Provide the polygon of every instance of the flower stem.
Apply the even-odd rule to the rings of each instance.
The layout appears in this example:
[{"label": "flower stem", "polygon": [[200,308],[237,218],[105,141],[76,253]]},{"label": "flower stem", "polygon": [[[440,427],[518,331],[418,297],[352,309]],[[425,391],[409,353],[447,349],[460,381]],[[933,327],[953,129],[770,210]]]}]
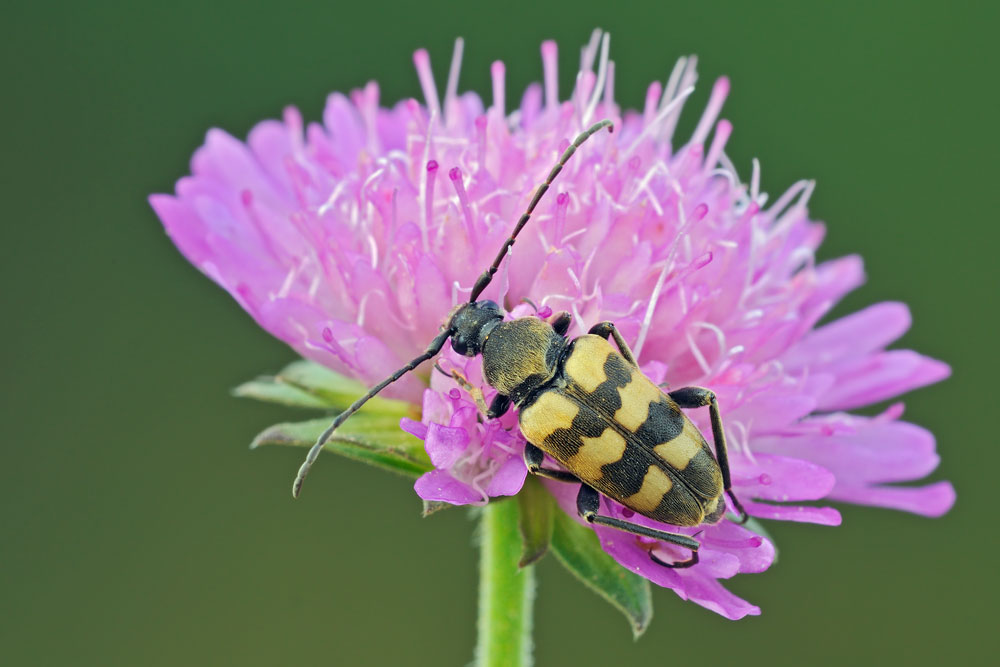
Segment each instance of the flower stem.
[{"label": "flower stem", "polygon": [[478,633],[475,664],[479,667],[527,667],[532,664],[532,612],[535,588],[534,570],[532,566],[517,569],[522,547],[518,524],[518,504],[510,500],[490,502],[482,511]]}]

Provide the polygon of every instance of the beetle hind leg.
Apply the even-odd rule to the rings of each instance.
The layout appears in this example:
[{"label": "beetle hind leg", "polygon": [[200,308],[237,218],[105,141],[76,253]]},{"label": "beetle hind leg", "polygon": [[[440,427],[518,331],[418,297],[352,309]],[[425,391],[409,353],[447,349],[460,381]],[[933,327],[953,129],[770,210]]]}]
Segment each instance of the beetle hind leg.
[{"label": "beetle hind leg", "polygon": [[580,516],[589,523],[600,525],[613,528],[636,535],[656,539],[692,550],[692,555],[689,559],[673,563],[668,563],[658,558],[650,550],[649,557],[653,562],[664,567],[675,569],[687,568],[697,564],[699,560],[698,551],[700,543],[690,536],[655,529],[627,521],[598,514],[600,506],[600,495],[596,490],[586,484],[581,484],[580,490],[577,497],[577,509]]},{"label": "beetle hind leg", "polygon": [[667,393],[681,408],[694,408],[708,406],[709,408],[717,461],[723,477],[724,489],[740,517],[739,524],[744,524],[750,517],[733,493],[728,458],[726,439],[717,400],[715,393],[708,389],[700,387],[686,387]]}]

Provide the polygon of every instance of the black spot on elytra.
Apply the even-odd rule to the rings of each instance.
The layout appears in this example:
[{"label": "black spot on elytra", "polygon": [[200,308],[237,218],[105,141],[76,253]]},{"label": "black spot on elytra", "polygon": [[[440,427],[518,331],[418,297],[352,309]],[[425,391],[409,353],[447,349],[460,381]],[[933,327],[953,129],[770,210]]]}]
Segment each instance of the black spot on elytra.
[{"label": "black spot on elytra", "polygon": [[722,484],[721,473],[713,457],[703,448],[691,460],[685,469],[680,473],[685,484],[698,495],[707,500],[714,498],[722,493]]},{"label": "black spot on elytra", "polygon": [[684,425],[684,419],[678,408],[670,403],[665,395],[649,406],[649,413],[647,418],[635,433],[636,438],[651,449],[659,444],[668,442],[676,438],[682,432]]},{"label": "black spot on elytra", "polygon": [[625,498],[638,492],[641,488],[644,479],[652,460],[648,453],[632,445],[627,445],[622,456],[618,461],[604,465],[601,469],[605,482],[610,486],[614,487],[620,498]]},{"label": "black spot on elytra", "polygon": [[582,446],[582,437],[594,438],[601,435],[607,426],[607,421],[599,414],[587,406],[581,404],[576,398],[556,389],[550,389],[563,394],[579,406],[579,410],[570,427],[557,429],[545,437],[545,449],[551,453],[558,459],[565,461],[575,455]]},{"label": "black spot on elytra", "polygon": [[659,505],[650,514],[651,518],[670,524],[684,526],[698,525],[702,520],[703,511],[699,502],[693,497],[688,489],[675,483],[672,489],[663,496]]}]

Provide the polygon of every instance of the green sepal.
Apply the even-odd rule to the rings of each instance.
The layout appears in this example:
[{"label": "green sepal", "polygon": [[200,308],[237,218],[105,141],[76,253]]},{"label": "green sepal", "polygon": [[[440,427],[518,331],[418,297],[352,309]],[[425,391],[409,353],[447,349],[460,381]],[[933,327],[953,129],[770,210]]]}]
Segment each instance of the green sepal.
[{"label": "green sepal", "polygon": [[[341,426],[324,446],[326,450],[400,474],[415,478],[429,471],[433,468],[421,441],[399,428],[399,415],[374,414],[367,412],[359,412]],[[311,447],[330,423],[329,417],[299,422],[282,423],[271,426],[256,436],[251,444],[251,448],[269,445]]]},{"label": "green sepal", "polygon": [[423,507],[421,516],[425,518],[440,511],[451,508],[457,507],[457,506],[447,502],[441,501],[437,501],[423,500]]},{"label": "green sepal", "polygon": [[650,585],[648,580],[625,569],[601,548],[599,538],[593,530],[581,525],[564,512],[556,512],[551,547],[558,560],[582,582],[609,602],[626,616],[631,626],[634,638],[641,636],[651,622],[653,611]]},{"label": "green sepal", "polygon": [[[269,402],[275,402],[296,407],[342,410],[368,391],[368,387],[356,381],[308,360],[300,360],[291,363],[274,376],[263,376],[242,384],[233,390],[234,395]],[[412,407],[408,403],[376,396],[369,400],[365,406],[366,411],[404,416],[410,413]]]},{"label": "green sepal", "polygon": [[547,553],[552,536],[555,511],[555,501],[534,476],[528,476],[523,487],[517,495],[519,510],[519,529],[522,540],[522,553],[518,566],[522,568],[535,563]]}]

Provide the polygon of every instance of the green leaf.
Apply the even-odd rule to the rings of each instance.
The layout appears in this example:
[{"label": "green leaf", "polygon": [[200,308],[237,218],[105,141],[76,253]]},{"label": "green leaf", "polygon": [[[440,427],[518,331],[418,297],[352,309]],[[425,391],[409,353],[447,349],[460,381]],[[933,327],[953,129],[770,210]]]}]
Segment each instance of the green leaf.
[{"label": "green leaf", "polygon": [[638,638],[648,627],[653,614],[650,586],[647,580],[625,569],[601,548],[599,539],[594,531],[581,525],[564,512],[556,512],[551,545],[553,552],[561,563],[586,585],[599,594],[624,614],[630,622],[634,637]]},{"label": "green leaf", "polygon": [[[411,477],[417,477],[431,470],[432,466],[421,441],[399,428],[399,416],[359,412],[341,426],[324,446],[326,450],[394,472]],[[327,417],[307,421],[277,424],[264,430],[251,442],[251,448],[269,445],[311,447],[330,422]]]},{"label": "green leaf", "polygon": [[262,377],[242,384],[233,389],[233,394],[238,397],[282,404],[294,407],[325,409],[333,407],[329,402],[294,386],[282,383],[271,377]]},{"label": "green leaf", "polygon": [[[299,388],[329,402],[329,404],[339,409],[345,408],[367,392],[369,388],[360,382],[337,373],[323,366],[307,360],[300,360],[287,365],[276,377],[277,381]],[[366,409],[377,412],[405,415],[410,412],[410,405],[406,402],[375,396],[366,403]]]},{"label": "green leaf", "polygon": [[522,552],[519,564],[522,568],[539,560],[548,550],[553,530],[553,519],[555,512],[553,497],[546,491],[536,477],[529,476],[517,497],[519,505],[519,528],[522,540]]},{"label": "green leaf", "polygon": [[[242,384],[235,388],[233,393],[238,396],[299,407],[342,410],[368,391],[368,387],[355,380],[346,377],[311,361],[299,360],[288,365],[275,376],[263,376]],[[404,416],[413,411],[409,403],[375,396],[366,403],[365,409],[374,412]]]}]

